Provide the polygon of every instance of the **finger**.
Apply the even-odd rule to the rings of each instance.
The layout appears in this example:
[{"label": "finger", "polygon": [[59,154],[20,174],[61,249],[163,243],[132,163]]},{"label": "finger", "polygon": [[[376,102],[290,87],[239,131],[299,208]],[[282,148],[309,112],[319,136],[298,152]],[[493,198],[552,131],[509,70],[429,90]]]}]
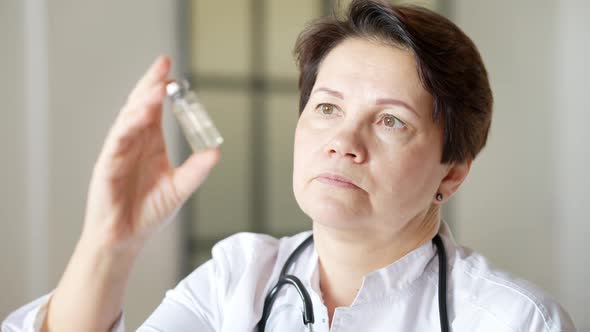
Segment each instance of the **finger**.
[{"label": "finger", "polygon": [[140,89],[147,88],[151,86],[156,83],[160,82],[165,79],[170,69],[171,65],[171,61],[169,57],[165,56],[158,56],[154,61],[150,67],[146,72],[142,78],[138,81],[137,85]]},{"label": "finger", "polygon": [[162,106],[165,95],[165,85],[162,83],[152,87],[150,91],[145,93],[140,100],[136,100],[132,103],[125,105],[121,111],[115,122],[115,126],[118,131],[129,132],[130,129],[140,129],[150,125],[159,124],[161,123]]},{"label": "finger", "polygon": [[129,96],[129,100],[132,100],[142,95],[144,91],[149,90],[152,86],[165,80],[170,70],[171,64],[170,59],[166,56],[159,56],[152,64],[141,79],[137,82],[135,87],[132,92]]},{"label": "finger", "polygon": [[166,92],[165,83],[160,83],[155,85],[148,91],[144,94],[140,100],[136,100],[134,104],[130,104],[126,105],[127,111],[123,112],[122,117],[137,121],[144,120],[146,121],[146,125],[152,124],[156,122],[161,122],[162,108]]},{"label": "finger", "polygon": [[192,154],[184,163],[175,170],[172,181],[180,200],[185,201],[201,184],[205,180],[212,168],[216,165],[220,158],[221,154],[219,148],[211,148],[204,151]]},{"label": "finger", "polygon": [[127,105],[123,108],[109,131],[103,147],[102,155],[109,159],[118,155],[125,150],[127,143],[132,142],[140,135],[142,131],[148,127],[161,127],[162,123],[162,104],[165,93],[165,89],[163,84],[159,84],[152,88],[151,93],[147,94],[145,98],[140,105],[133,106]]}]

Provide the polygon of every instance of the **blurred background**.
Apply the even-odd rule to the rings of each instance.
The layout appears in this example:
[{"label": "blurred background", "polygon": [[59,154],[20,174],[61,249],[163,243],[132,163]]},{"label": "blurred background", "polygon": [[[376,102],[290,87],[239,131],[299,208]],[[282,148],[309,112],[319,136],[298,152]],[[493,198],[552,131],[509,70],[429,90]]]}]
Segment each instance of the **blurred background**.
[{"label": "blurred background", "polygon": [[[173,75],[190,79],[225,139],[222,160],[199,192],[181,209],[176,221],[154,237],[142,254],[132,276],[125,309],[128,330],[135,330],[162,300],[164,293],[210,256],[211,245],[234,232],[252,231],[284,236],[311,228],[310,220],[297,208],[291,185],[293,135],[298,113],[297,74],[292,54],[295,38],[308,21],[344,7],[350,1],[318,0],[188,0],[180,1],[136,0],[130,1],[0,0],[0,93],[2,104],[0,127],[1,169],[0,178],[0,320],[17,307],[54,289],[72,252],[82,226],[86,194],[92,168],[108,129],[137,79],[158,54],[169,54],[174,62]],[[418,2],[452,19],[475,41],[487,65],[496,101],[489,143],[475,163],[462,191],[445,206],[445,216],[460,243],[482,252],[498,266],[531,281],[549,292],[569,311],[580,331],[590,331],[588,280],[590,276],[590,247],[585,238],[590,233],[589,198],[590,130],[590,102],[587,97],[590,51],[588,39],[590,0],[497,0],[435,0]],[[163,118],[170,158],[178,165],[190,152],[168,110]]]}]

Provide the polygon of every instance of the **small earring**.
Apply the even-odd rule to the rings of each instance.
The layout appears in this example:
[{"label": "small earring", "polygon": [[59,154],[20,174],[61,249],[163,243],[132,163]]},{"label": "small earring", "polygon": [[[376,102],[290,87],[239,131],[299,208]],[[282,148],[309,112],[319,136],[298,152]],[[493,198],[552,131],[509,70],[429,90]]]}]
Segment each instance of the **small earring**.
[{"label": "small earring", "polygon": [[437,193],[436,196],[436,200],[438,201],[442,201],[443,199],[443,194],[441,193]]}]

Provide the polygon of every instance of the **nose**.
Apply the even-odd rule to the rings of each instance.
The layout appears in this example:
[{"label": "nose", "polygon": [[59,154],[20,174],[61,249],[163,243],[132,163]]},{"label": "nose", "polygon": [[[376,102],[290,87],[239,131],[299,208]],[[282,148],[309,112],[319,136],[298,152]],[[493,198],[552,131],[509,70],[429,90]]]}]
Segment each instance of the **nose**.
[{"label": "nose", "polygon": [[367,150],[361,134],[357,128],[343,128],[337,132],[328,143],[325,148],[330,158],[342,158],[349,159],[355,163],[361,163],[365,161],[367,156]]}]

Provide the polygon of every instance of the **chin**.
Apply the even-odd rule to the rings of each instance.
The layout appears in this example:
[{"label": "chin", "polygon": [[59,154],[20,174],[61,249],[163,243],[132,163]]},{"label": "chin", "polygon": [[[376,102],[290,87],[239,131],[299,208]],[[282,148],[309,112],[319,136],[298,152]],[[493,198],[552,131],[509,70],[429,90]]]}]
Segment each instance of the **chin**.
[{"label": "chin", "polygon": [[333,197],[323,197],[321,200],[316,197],[312,197],[312,198],[300,205],[304,213],[307,214],[314,223],[318,223],[324,226],[346,229],[356,228],[362,226],[362,220],[366,220],[365,215],[362,210],[358,209],[359,205],[351,202]]},{"label": "chin", "polygon": [[300,208],[314,223],[318,223],[329,227],[350,228],[354,228],[360,226],[363,220],[368,220],[371,213],[371,203],[367,193],[360,190],[353,190],[327,186],[327,185],[313,181],[305,183],[299,183],[294,180],[294,196]]}]

